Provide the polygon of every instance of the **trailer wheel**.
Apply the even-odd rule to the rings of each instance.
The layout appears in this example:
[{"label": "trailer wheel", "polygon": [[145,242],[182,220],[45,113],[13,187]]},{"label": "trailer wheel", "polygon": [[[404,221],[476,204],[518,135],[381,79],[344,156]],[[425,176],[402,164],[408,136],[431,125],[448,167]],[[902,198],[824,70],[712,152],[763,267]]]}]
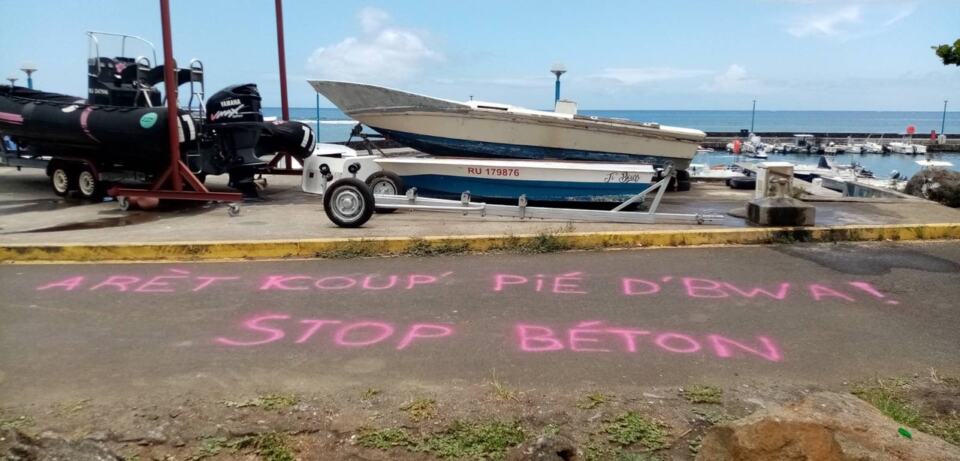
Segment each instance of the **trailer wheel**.
[{"label": "trailer wheel", "polygon": [[86,165],[77,175],[77,189],[84,198],[93,201],[101,201],[106,193],[105,188],[105,184],[99,180],[93,169]]},{"label": "trailer wheel", "polygon": [[369,220],[372,215],[374,207],[374,199],[373,194],[368,186],[360,180],[353,178],[345,178],[332,183],[323,194],[323,204],[326,215],[333,223],[340,227],[352,228],[361,226]]},{"label": "trailer wheel", "polygon": [[121,211],[129,211],[131,206],[131,203],[128,197],[123,196],[119,196],[118,198],[117,196],[117,202]]},{"label": "trailer wheel", "polygon": [[[402,179],[394,173],[387,171],[379,171],[372,174],[367,178],[366,183],[370,188],[373,194],[388,195],[398,195],[403,194],[404,190]],[[375,212],[383,214],[396,212],[397,208],[375,207]]]},{"label": "trailer wheel", "polygon": [[74,181],[72,171],[66,166],[59,163],[51,167],[50,174],[50,178],[51,186],[55,194],[62,197],[67,195],[73,186]]}]

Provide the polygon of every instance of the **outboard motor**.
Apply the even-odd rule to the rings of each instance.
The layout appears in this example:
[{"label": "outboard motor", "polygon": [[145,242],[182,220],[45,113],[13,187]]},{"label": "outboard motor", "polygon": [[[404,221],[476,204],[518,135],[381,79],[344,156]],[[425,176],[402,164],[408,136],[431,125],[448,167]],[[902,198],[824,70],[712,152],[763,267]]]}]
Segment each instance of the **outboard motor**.
[{"label": "outboard motor", "polygon": [[267,155],[281,152],[289,154],[301,162],[312,154],[316,143],[314,133],[310,126],[301,122],[276,120],[272,122],[264,122],[257,148],[258,155]]},{"label": "outboard motor", "polygon": [[261,110],[261,98],[255,84],[242,84],[227,87],[211,96],[206,103],[206,129],[212,130],[226,170],[230,173],[230,186],[239,190],[248,198],[257,197],[257,192],[253,180],[254,172],[266,164],[257,157],[256,150],[263,122]]}]

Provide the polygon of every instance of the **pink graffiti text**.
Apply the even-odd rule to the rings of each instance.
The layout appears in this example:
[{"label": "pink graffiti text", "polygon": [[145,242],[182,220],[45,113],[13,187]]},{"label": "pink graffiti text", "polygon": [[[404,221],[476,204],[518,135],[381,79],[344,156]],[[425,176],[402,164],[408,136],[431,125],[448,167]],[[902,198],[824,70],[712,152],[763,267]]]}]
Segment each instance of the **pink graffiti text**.
[{"label": "pink graffiti text", "polygon": [[206,274],[202,275],[193,275],[190,271],[178,269],[169,269],[160,275],[121,275],[91,276],[75,275],[41,285],[36,287],[36,291],[90,291],[113,292],[148,293],[195,292],[199,292],[215,286],[220,286],[240,279],[240,276],[227,276]]},{"label": "pink graffiti text", "polygon": [[242,333],[235,337],[222,336],[215,338],[215,343],[227,346],[245,347],[258,346],[280,342],[299,344],[323,344],[343,348],[361,348],[387,343],[397,350],[405,350],[419,344],[455,335],[453,325],[438,323],[413,323],[406,325],[399,325],[384,321],[362,320],[320,319],[309,318],[297,320],[288,314],[270,314],[257,315],[242,322],[240,329]]},{"label": "pink graffiti text", "polygon": [[321,276],[300,274],[288,275],[269,275],[264,277],[258,288],[261,291],[303,291],[310,290],[333,291],[355,290],[368,291],[401,290],[411,290],[436,284],[441,280],[452,275],[452,271],[439,274],[422,274],[418,273],[391,275],[376,274],[330,275]]},{"label": "pink graffiti text", "polygon": [[735,339],[724,335],[712,333],[696,334],[628,327],[610,327],[599,321],[585,321],[568,328],[556,328],[541,324],[518,323],[514,327],[519,351],[534,353],[565,351],[581,353],[608,353],[612,352],[641,353],[656,351],[678,354],[699,354],[721,358],[732,358],[743,357],[775,362],[783,360],[780,349],[772,339],[766,336],[758,336],[748,339]]}]

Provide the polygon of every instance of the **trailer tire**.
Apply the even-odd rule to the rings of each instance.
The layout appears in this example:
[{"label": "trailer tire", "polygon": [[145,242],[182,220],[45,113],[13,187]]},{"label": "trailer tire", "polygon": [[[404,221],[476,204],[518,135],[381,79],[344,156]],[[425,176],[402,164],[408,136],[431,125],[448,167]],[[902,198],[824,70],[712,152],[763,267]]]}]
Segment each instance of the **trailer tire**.
[{"label": "trailer tire", "polygon": [[676,185],[676,191],[679,192],[683,192],[690,191],[691,187],[691,182],[688,180],[677,180]]},{"label": "trailer tire", "polygon": [[58,162],[50,166],[50,179],[51,187],[57,196],[63,197],[69,194],[70,190],[74,188],[75,180],[75,173],[69,166],[61,162]]},{"label": "trailer tire", "polygon": [[325,213],[330,220],[339,227],[352,228],[359,227],[366,223],[372,215],[375,205],[373,193],[365,183],[355,178],[345,178],[332,183],[323,194],[323,205]]},{"label": "trailer tire", "polygon": [[[390,195],[400,195],[405,193],[402,180],[399,176],[392,172],[386,171],[379,171],[372,174],[367,178],[366,183],[373,194]],[[397,208],[375,207],[375,213],[386,214],[396,212]]]},{"label": "trailer tire", "polygon": [[77,173],[76,180],[77,189],[83,198],[96,202],[101,201],[106,194],[106,184],[99,180],[98,176],[92,167],[88,165],[83,165]]}]

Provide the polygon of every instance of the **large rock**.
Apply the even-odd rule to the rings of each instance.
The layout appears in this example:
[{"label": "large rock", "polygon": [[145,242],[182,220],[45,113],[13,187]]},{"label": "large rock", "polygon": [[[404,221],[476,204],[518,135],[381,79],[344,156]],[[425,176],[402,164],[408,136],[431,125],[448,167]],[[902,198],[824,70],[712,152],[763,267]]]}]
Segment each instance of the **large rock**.
[{"label": "large rock", "polygon": [[960,207],[960,173],[942,168],[928,168],[922,170],[914,175],[908,182],[905,188],[905,193],[932,200],[951,207]]},{"label": "large rock", "polygon": [[716,426],[709,431],[704,438],[697,460],[706,461],[797,461],[805,460],[830,461],[872,461],[901,460],[934,461],[960,460],[960,449],[938,438],[912,430],[912,440],[898,434],[899,424],[883,415],[875,408],[852,395],[824,392],[812,395],[797,403],[783,407],[772,406],[739,420]]}]

